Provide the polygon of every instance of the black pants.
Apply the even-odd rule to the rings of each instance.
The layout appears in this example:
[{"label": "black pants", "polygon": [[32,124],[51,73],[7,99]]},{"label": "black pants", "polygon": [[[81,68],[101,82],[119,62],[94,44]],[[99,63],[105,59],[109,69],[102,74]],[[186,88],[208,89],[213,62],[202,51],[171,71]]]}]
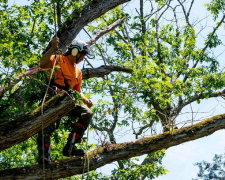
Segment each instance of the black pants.
[{"label": "black pants", "polygon": [[[83,103],[80,107],[80,105],[76,105],[76,107],[67,114],[68,116],[78,118],[78,121],[76,121],[84,126],[85,129],[85,131],[90,123],[91,119],[93,115],[92,111],[86,106]],[[50,135],[55,131],[56,127],[56,123],[51,124],[51,125],[44,129],[44,134],[46,134]],[[42,151],[42,132],[41,130],[38,134],[37,143],[39,152],[40,151]],[[76,122],[72,122],[75,123],[77,123]],[[72,124],[71,125],[72,127]]]}]

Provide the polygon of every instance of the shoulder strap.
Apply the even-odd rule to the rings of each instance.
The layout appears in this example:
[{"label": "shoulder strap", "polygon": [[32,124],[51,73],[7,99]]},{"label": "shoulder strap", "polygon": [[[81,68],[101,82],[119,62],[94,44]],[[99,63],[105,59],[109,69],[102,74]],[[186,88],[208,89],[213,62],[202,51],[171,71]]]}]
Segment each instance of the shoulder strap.
[{"label": "shoulder strap", "polygon": [[[61,72],[63,76],[64,80],[65,87],[63,89],[67,91],[68,91],[70,86],[69,86],[68,82],[69,80],[72,81],[69,79],[65,78],[62,68],[60,67],[60,70],[61,68]],[[60,66],[60,54],[59,57],[59,61],[57,58],[57,54],[55,54],[55,59],[57,62],[59,66]],[[55,84],[54,84],[54,80],[52,79],[51,78],[52,87],[53,85],[59,86]],[[64,56],[62,56],[63,60],[64,64],[65,63],[64,58]]]}]

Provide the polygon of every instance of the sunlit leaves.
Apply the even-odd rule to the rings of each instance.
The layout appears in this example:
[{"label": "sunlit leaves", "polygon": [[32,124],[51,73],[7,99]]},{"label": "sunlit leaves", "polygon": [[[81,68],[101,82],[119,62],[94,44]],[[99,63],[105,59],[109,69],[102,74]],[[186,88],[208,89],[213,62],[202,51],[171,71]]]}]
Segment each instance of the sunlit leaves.
[{"label": "sunlit leaves", "polygon": [[[91,64],[97,65],[100,61],[106,65],[115,65],[129,68],[133,70],[132,74],[121,73],[115,72],[103,78],[94,78],[84,81],[82,85],[88,98],[95,96],[99,99],[93,108],[94,115],[92,123],[102,131],[106,130],[107,134],[111,133],[107,140],[111,139],[117,129],[123,131],[124,128],[134,132],[146,126],[146,132],[150,134],[152,133],[148,130],[154,121],[154,124],[162,122],[162,116],[170,119],[174,110],[182,100],[187,100],[200,94],[207,99],[216,91],[224,88],[225,80],[225,74],[219,71],[220,64],[215,56],[211,54],[197,42],[196,26],[191,26],[183,21],[183,17],[177,19],[179,23],[173,23],[174,19],[170,21],[166,21],[167,17],[162,17],[163,21],[158,21],[156,17],[146,15],[143,19],[137,12],[133,17],[125,13],[123,7],[117,7],[92,23],[86,28],[92,36],[96,34],[120,18],[126,16],[126,22],[100,39],[94,47],[96,56],[100,59],[97,64],[95,60]],[[0,59],[1,64],[4,68],[0,75],[1,81],[1,85],[9,83],[11,77],[23,71],[28,66],[37,64],[40,53],[46,46],[54,33],[53,26],[54,22],[52,5],[51,1],[35,0],[28,6],[21,7],[17,6],[9,7],[5,4],[0,7],[5,10],[0,12],[2,22],[0,24],[2,31],[0,33],[1,41],[0,48],[2,52]],[[125,168],[119,168],[114,170],[112,176],[121,179],[137,179],[141,171],[151,179],[166,172],[164,168],[153,163],[149,163],[144,166],[139,165],[136,160],[130,159],[121,161]],[[42,96],[40,89],[44,89],[38,82],[42,77],[30,81],[28,79],[24,82],[27,90],[22,93],[26,102],[24,107],[31,109],[38,104]],[[65,129],[69,130],[71,128],[70,124],[76,121],[76,119],[64,117],[62,120],[63,125],[59,129],[54,135],[54,140],[52,154],[54,160],[62,157],[60,151],[68,133]],[[61,8],[62,23],[66,20],[70,20],[75,16],[82,16],[81,11],[84,4],[88,5],[91,1],[80,0],[72,1],[55,0],[60,3],[65,2]],[[224,2],[219,0],[213,0],[207,6],[208,10],[214,15],[215,20],[224,9]],[[210,31],[209,35],[205,39],[205,46],[214,49],[223,43],[220,37]],[[8,109],[0,114],[5,117],[11,112],[15,113],[19,112],[20,108],[14,105],[15,101],[10,101],[11,106],[4,98],[1,102],[1,107]],[[98,179],[111,178],[105,175],[92,172],[84,177],[87,179]],[[160,7],[164,6],[167,1],[163,0],[152,1],[155,5]],[[141,30],[143,20],[146,20],[146,33]],[[75,9],[73,16],[69,14]],[[161,158],[156,158],[159,163]],[[198,98],[197,103],[202,102]],[[146,135],[140,132],[140,136]],[[130,125],[138,126],[134,128]],[[8,159],[3,162],[8,163]]]},{"label": "sunlit leaves", "polygon": [[218,38],[217,34],[213,34],[212,33],[208,34],[206,41],[205,39],[205,45],[206,43],[209,47],[210,48],[215,48],[222,43],[220,39]]},{"label": "sunlit leaves", "polygon": [[146,177],[150,179],[153,179],[161,175],[162,175],[166,174],[167,170],[166,171],[165,167],[161,166],[161,161],[162,159],[165,155],[165,151],[163,150],[164,151],[159,151],[155,153],[152,153],[150,157],[147,157],[148,161],[146,164],[142,165],[139,165],[137,162],[140,160],[137,158],[135,158],[123,160],[120,162],[123,163],[124,169],[114,169],[112,172],[112,176],[117,178],[126,180],[129,179],[137,179],[141,177]]},{"label": "sunlit leaves", "polygon": [[225,4],[224,0],[213,0],[209,3],[208,3],[204,5],[208,8],[206,9],[211,12],[212,15],[213,13],[214,18],[212,19],[216,20],[216,18],[218,18],[220,12],[223,12],[224,14],[225,8]]}]

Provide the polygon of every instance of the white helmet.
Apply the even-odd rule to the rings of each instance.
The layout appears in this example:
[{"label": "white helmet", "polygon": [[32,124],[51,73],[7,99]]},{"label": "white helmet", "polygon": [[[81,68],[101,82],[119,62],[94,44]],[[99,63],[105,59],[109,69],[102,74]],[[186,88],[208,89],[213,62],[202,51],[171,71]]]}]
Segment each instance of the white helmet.
[{"label": "white helmet", "polygon": [[88,58],[93,59],[94,57],[94,55],[91,50],[90,45],[89,45],[83,41],[81,40],[74,40],[70,45],[68,48],[68,51],[71,52],[72,55],[75,56],[79,53],[87,55]]}]

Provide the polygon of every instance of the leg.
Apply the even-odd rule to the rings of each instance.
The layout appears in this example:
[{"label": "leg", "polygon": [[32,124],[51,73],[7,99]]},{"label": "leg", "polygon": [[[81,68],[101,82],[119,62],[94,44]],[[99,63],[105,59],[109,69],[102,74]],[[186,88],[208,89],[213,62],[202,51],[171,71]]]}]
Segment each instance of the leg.
[{"label": "leg", "polygon": [[84,155],[84,151],[81,149],[77,149],[76,146],[73,145],[76,143],[80,143],[84,133],[90,123],[91,119],[93,115],[92,111],[87,107],[84,105],[79,106],[77,105],[73,110],[69,112],[68,116],[77,117],[78,119],[78,121],[77,122],[73,124],[72,131],[69,136],[67,140],[68,140],[63,150],[63,155],[66,156],[71,156],[78,155],[82,156]]},{"label": "leg", "polygon": [[38,134],[37,142],[38,152],[39,156],[37,160],[38,164],[43,164],[43,157],[44,159],[44,163],[48,165],[51,160],[50,155],[50,138],[51,134],[55,131],[56,127],[54,122],[53,124],[52,124],[46,128],[44,130],[44,157],[43,156],[42,138],[42,132],[41,130]]}]

